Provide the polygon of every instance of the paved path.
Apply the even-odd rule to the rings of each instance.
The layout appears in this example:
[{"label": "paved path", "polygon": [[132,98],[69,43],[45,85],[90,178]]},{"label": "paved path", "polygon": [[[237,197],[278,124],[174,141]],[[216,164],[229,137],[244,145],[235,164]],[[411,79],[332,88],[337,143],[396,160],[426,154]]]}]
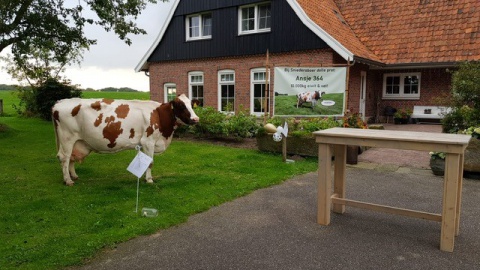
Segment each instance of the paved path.
[{"label": "paved path", "polygon": [[[391,215],[347,207],[347,213],[343,215],[333,214],[331,226],[316,225],[316,173],[309,173],[273,187],[256,191],[249,195],[193,216],[185,223],[150,236],[140,237],[119,245],[116,249],[104,252],[82,269],[240,269],[480,269],[480,181],[465,179],[464,186],[461,226],[461,235],[456,239],[454,253],[439,251],[440,223],[436,222]],[[437,213],[441,210],[443,178],[427,174],[390,172],[361,168],[356,166],[347,168],[347,198]]]}]

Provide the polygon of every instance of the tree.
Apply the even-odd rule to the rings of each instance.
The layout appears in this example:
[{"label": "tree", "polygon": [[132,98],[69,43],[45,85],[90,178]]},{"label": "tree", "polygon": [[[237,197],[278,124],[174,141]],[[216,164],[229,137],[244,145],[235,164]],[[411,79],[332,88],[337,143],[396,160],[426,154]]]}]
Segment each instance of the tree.
[{"label": "tree", "polygon": [[[78,50],[87,49],[97,41],[87,38],[84,33],[84,27],[88,24],[101,26],[107,31],[114,31],[120,39],[130,45],[131,41],[127,34],[146,34],[145,30],[138,27],[134,21],[149,2],[154,4],[158,0],[88,0],[66,1],[71,4],[77,2],[69,7],[64,0],[0,0],[0,52],[10,45],[14,61],[17,62],[30,56],[37,51],[50,52],[50,60],[60,63],[67,63],[72,59],[72,50]],[[85,18],[82,13],[86,6],[95,12],[98,18]],[[82,55],[77,53],[73,53],[77,57]]]},{"label": "tree", "polygon": [[468,61],[460,64],[459,68],[453,73],[452,80],[452,93],[451,98],[452,110],[448,113],[447,113],[442,121],[444,131],[446,132],[455,133],[476,125],[477,127],[480,122],[480,61]]}]

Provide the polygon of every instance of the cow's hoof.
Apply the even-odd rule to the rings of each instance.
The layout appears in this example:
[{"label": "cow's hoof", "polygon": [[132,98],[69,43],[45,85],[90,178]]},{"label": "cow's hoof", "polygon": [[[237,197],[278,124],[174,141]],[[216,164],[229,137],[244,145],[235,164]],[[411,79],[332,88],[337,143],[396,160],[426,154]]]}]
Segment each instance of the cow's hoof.
[{"label": "cow's hoof", "polygon": [[74,185],[74,181],[68,180],[70,181],[65,181],[65,185],[68,186],[73,186]]},{"label": "cow's hoof", "polygon": [[153,179],[146,179],[146,183],[149,184],[153,184],[154,183]]},{"label": "cow's hoof", "polygon": [[74,180],[74,181],[79,179],[80,178],[76,175],[70,177],[72,178],[70,179]]}]

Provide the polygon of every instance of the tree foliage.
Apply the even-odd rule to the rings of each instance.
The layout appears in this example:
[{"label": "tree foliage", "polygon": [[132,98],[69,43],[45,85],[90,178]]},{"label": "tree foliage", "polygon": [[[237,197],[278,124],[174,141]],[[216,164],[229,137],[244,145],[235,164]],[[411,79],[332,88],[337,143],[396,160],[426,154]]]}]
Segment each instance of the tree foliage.
[{"label": "tree foliage", "polygon": [[[62,66],[82,56],[82,50],[87,49],[92,45],[96,43],[96,39],[90,39],[84,34],[85,25],[98,25],[107,31],[114,31],[118,37],[130,45],[131,41],[128,34],[143,34],[147,33],[136,25],[135,20],[148,3],[156,3],[156,0],[81,0],[75,1],[53,0],[0,0],[0,52],[10,45],[13,56],[13,61],[21,66],[25,66],[29,59],[36,54],[42,54],[44,59],[47,58],[49,63],[57,62]],[[86,18],[83,13],[85,7],[97,13],[95,18]]]},{"label": "tree foliage", "polygon": [[452,111],[446,114],[442,122],[444,131],[454,133],[468,128],[472,126],[477,126],[480,121],[480,61],[471,61],[460,64],[459,69],[454,72],[452,78]]},{"label": "tree foliage", "polygon": [[51,120],[51,108],[58,100],[68,98],[77,97],[81,97],[82,92],[72,85],[71,86],[69,81],[60,81],[53,78],[49,78],[40,85],[33,87],[18,87],[17,94],[20,100],[20,104],[14,106],[18,114],[29,117],[37,116],[47,120]]}]

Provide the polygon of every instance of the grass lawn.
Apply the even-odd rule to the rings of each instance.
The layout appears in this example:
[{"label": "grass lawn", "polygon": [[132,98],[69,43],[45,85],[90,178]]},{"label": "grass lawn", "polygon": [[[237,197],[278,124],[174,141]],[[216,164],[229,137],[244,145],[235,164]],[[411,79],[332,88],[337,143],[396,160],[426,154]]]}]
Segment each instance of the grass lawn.
[{"label": "grass lawn", "polygon": [[[305,103],[297,109],[296,105],[297,103],[297,98],[295,95],[285,96],[275,96],[275,115],[280,116],[305,116],[312,115],[310,116],[319,115],[326,116],[341,115],[343,114],[344,94],[342,93],[340,94],[324,94],[313,110],[311,107],[311,103]],[[322,100],[331,100],[336,103],[332,106],[323,106],[321,103]]]},{"label": "grass lawn", "polygon": [[[145,218],[134,212],[136,196],[136,177],[125,170],[135,155],[135,151],[126,151],[111,155],[91,154],[76,170],[81,179],[72,187],[67,187],[63,183],[60,165],[56,157],[55,141],[52,123],[37,119],[18,118],[8,106],[17,101],[5,91],[0,91],[0,99],[4,99],[6,116],[0,116],[0,133],[0,201],[2,205],[0,212],[0,269],[57,269],[82,263],[84,259],[92,257],[102,248],[112,248],[118,243],[140,235],[150,234],[186,221],[190,215],[207,210],[214,206],[247,194],[257,189],[277,184],[293,176],[316,170],[317,159],[309,159],[291,164],[282,164],[280,155],[271,155],[252,150],[231,148],[196,142],[174,142],[164,154],[156,156],[152,172],[156,182],[151,185],[141,182],[139,208],[150,207],[159,209],[159,217]],[[108,98],[118,98],[109,94]]]}]

